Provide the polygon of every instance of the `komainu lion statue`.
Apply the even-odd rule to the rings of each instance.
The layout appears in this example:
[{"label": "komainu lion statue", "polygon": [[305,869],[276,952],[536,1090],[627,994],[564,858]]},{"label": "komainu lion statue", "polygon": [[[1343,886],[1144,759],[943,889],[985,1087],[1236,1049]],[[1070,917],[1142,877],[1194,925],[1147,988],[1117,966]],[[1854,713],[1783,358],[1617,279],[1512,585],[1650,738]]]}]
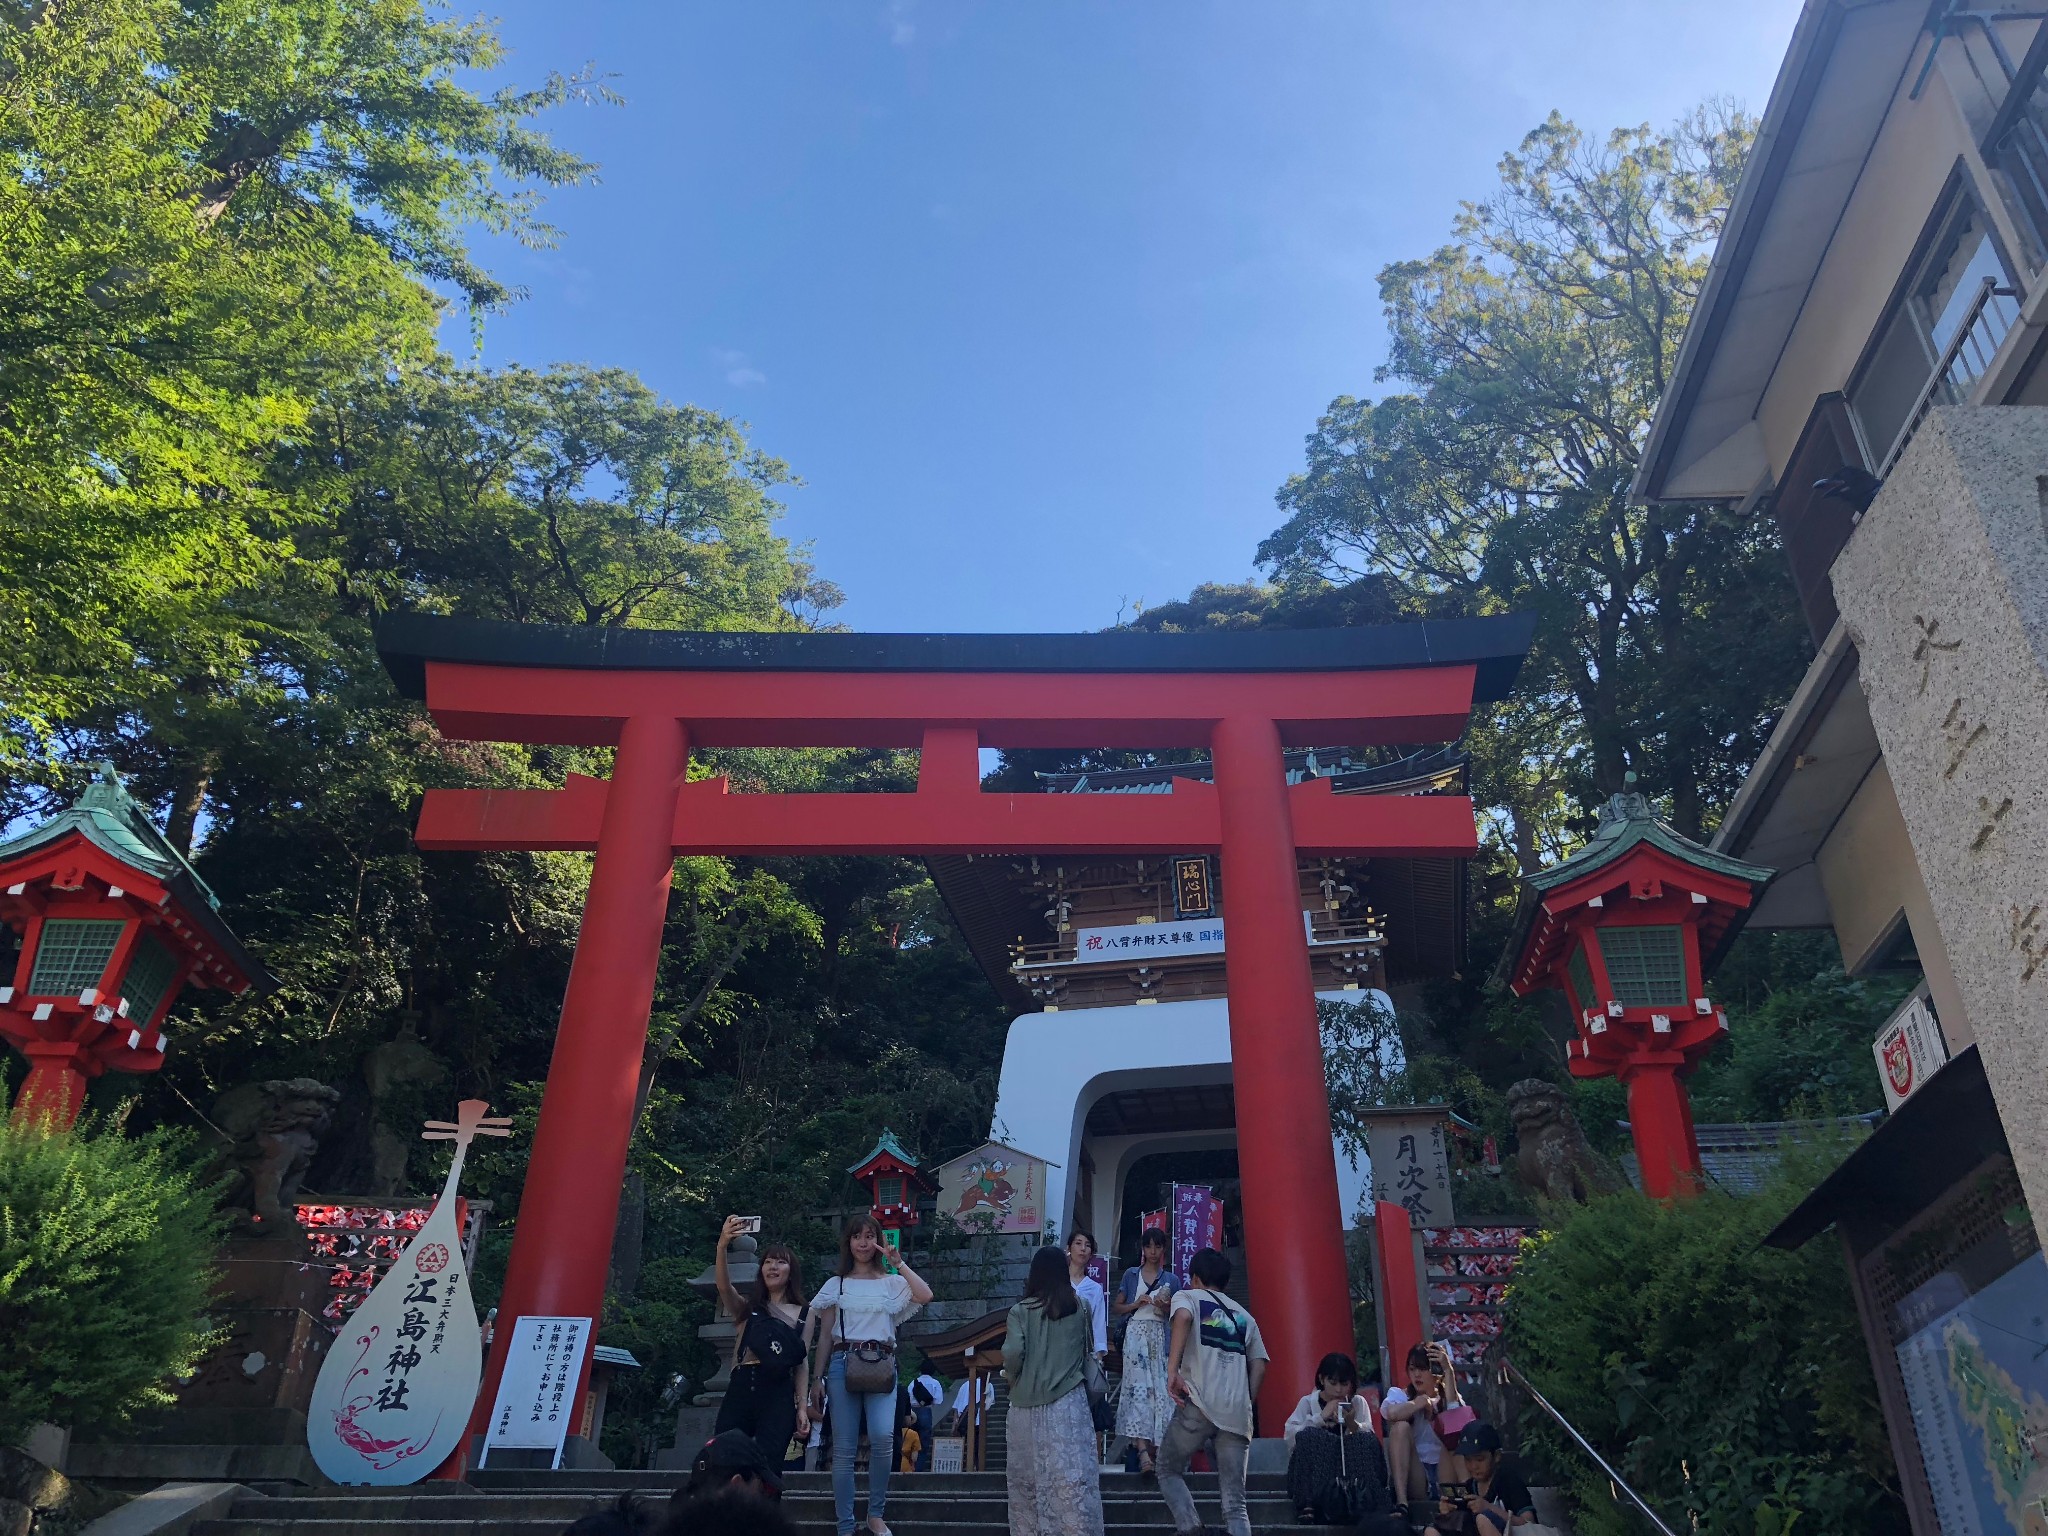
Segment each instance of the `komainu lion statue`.
[{"label": "komainu lion statue", "polygon": [[1564,1089],[1543,1079],[1527,1079],[1514,1084],[1507,1093],[1508,1111],[1518,1137],[1517,1174],[1523,1185],[1539,1199],[1583,1204],[1596,1195],[1615,1192],[1628,1187],[1617,1168],[1592,1150],[1569,1106]]}]

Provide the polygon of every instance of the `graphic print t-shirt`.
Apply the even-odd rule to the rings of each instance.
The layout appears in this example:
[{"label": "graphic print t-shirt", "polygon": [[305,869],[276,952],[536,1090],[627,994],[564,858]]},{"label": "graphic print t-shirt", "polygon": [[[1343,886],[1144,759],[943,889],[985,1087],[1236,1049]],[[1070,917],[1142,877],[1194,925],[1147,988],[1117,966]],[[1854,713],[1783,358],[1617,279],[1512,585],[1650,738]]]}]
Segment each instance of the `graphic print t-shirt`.
[{"label": "graphic print t-shirt", "polygon": [[1192,1288],[1176,1293],[1170,1310],[1173,1315],[1185,1313],[1191,1318],[1191,1337],[1181,1356],[1180,1371],[1197,1407],[1217,1428],[1250,1439],[1253,1427],[1248,1375],[1249,1362],[1269,1358],[1255,1319],[1219,1292]]}]

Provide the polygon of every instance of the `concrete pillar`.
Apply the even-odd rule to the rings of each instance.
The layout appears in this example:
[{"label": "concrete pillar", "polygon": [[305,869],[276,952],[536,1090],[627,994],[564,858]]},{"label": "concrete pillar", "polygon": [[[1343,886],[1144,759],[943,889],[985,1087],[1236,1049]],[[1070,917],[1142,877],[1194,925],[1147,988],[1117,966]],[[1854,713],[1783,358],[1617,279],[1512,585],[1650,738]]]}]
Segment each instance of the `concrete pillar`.
[{"label": "concrete pillar", "polygon": [[2048,408],[1952,407],[1936,410],[1922,425],[1832,569],[1837,604],[1859,654],[1859,678],[1949,962],[1957,981],[2029,1202],[2048,1209]]}]

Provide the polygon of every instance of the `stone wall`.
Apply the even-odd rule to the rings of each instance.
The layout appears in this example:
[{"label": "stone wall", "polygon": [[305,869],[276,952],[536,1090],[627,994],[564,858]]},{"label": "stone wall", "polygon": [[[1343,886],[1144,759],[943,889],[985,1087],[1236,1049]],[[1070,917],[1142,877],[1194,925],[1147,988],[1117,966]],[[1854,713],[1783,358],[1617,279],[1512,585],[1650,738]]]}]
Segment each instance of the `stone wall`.
[{"label": "stone wall", "polygon": [[2048,1210],[2048,408],[1958,407],[1936,410],[1917,433],[1832,569],[1842,619],[1859,652],[1860,678],[1913,848],[2030,1204]]}]

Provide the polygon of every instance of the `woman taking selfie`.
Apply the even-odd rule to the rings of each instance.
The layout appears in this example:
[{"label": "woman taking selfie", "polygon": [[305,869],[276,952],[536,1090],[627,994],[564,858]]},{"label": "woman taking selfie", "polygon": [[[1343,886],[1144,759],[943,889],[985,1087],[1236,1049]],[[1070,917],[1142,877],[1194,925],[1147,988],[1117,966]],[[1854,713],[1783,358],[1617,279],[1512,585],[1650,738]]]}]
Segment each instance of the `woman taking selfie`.
[{"label": "woman taking selfie", "polygon": [[1128,1318],[1122,1349],[1123,1366],[1115,1432],[1128,1439],[1140,1454],[1140,1474],[1155,1474],[1155,1452],[1174,1407],[1167,1390],[1166,1367],[1169,1310],[1177,1279],[1166,1267],[1168,1246],[1165,1232],[1147,1229],[1141,1241],[1141,1264],[1126,1270],[1111,1309],[1116,1316]]},{"label": "woman taking selfie", "polygon": [[932,1297],[931,1287],[885,1244],[879,1224],[870,1213],[852,1217],[843,1231],[837,1272],[812,1300],[817,1351],[829,1351],[829,1360],[813,1359],[812,1408],[829,1399],[833,1438],[832,1473],[838,1536],[851,1536],[854,1530],[855,1462],[859,1438],[864,1428],[869,1440],[867,1528],[876,1536],[890,1536],[884,1516],[896,1419],[897,1389],[896,1328]]},{"label": "woman taking selfie", "polygon": [[1094,1326],[1076,1293],[1066,1262],[1056,1248],[1041,1248],[1035,1253],[1026,1280],[1024,1299],[1009,1310],[1002,1361],[1009,1392],[1006,1477],[1010,1531],[1016,1536],[1102,1536],[1104,1524],[1095,1433],[1086,1390],[1086,1372],[1094,1346]]},{"label": "woman taking selfie", "polygon": [[760,1251],[758,1273],[744,1296],[732,1283],[727,1252],[749,1219],[728,1215],[720,1234],[715,1255],[715,1275],[721,1303],[739,1330],[734,1347],[734,1369],[714,1427],[717,1432],[738,1428],[754,1440],[771,1469],[784,1467],[793,1438],[808,1433],[808,1365],[804,1332],[809,1310],[803,1301],[799,1268],[793,1252],[783,1243],[771,1243]]}]

